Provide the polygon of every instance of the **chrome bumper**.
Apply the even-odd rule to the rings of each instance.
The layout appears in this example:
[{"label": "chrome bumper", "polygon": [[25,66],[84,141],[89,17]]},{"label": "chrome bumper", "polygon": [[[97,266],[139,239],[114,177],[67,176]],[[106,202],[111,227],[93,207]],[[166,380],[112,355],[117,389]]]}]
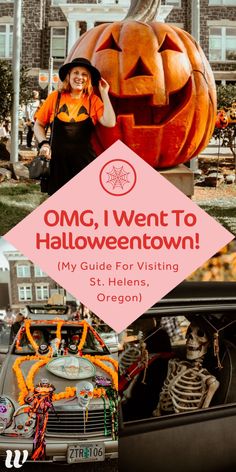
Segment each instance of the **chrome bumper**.
[{"label": "chrome bumper", "polygon": [[[67,450],[69,445],[81,444],[94,442],[99,443],[99,442],[104,443],[105,447],[105,459],[113,459],[118,458],[118,440],[112,440],[92,438],[79,440],[74,439],[67,440],[59,438],[49,439],[46,438],[46,457],[45,462],[63,462],[67,463]],[[27,450],[29,454],[27,462],[30,462],[30,456],[32,452],[33,444],[32,438],[28,439],[22,438],[8,437],[0,436],[0,459],[5,461],[6,455],[6,450],[9,449],[14,452],[16,450],[22,451]]]}]

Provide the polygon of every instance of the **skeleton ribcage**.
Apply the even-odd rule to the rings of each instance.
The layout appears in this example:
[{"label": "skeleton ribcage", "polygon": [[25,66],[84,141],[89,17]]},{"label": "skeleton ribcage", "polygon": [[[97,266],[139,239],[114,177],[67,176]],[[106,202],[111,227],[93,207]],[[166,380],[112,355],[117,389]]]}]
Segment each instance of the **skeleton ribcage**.
[{"label": "skeleton ribcage", "polygon": [[121,374],[125,372],[128,367],[130,366],[135,362],[141,357],[141,350],[137,347],[134,346],[130,346],[120,355],[119,360],[119,369]]},{"label": "skeleton ribcage", "polygon": [[208,372],[204,369],[198,369],[191,366],[186,361],[182,361],[171,360],[167,377],[160,395],[160,401],[159,405],[162,412],[173,412],[178,413],[197,409],[201,407],[205,399],[207,392],[207,387],[206,380],[210,377]]}]

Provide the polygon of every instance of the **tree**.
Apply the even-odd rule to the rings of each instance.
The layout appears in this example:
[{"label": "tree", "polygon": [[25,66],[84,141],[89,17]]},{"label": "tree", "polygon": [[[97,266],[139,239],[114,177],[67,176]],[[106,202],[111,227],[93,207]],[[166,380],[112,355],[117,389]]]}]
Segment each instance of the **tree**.
[{"label": "tree", "polygon": [[[227,127],[223,129],[215,128],[213,135],[216,139],[219,139],[221,146],[226,147],[230,149],[235,160],[235,166],[236,164],[236,123],[230,123]],[[231,84],[227,85],[223,85],[217,86],[217,99],[218,105],[217,104],[218,111],[222,109],[227,112],[228,110],[236,100],[236,86]]]},{"label": "tree", "polygon": [[228,84],[230,85],[218,85],[217,88],[217,106],[218,110],[223,109],[227,110],[227,108],[230,108],[233,102],[236,102],[236,85]]},{"label": "tree", "polygon": [[[0,60],[0,78],[1,76],[0,85],[0,120],[4,120],[7,116],[11,116],[12,109],[13,105],[13,77],[12,64],[5,60]],[[29,86],[28,69],[22,66],[20,76],[20,103],[26,103],[29,98]]]}]

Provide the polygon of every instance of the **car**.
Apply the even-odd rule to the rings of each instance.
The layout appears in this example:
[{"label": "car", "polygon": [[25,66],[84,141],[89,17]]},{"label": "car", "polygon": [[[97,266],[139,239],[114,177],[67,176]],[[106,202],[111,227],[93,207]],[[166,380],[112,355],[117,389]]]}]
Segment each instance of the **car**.
[{"label": "car", "polygon": [[[0,377],[0,460],[6,460],[6,450],[27,450],[30,460],[40,458],[47,462],[74,463],[100,461],[117,458],[118,443],[117,438],[117,411],[118,363],[110,354],[109,350],[96,331],[86,322],[66,321],[58,317],[50,320],[38,320],[26,319],[9,349],[2,366]],[[46,442],[46,452],[41,449],[44,438]],[[40,429],[44,421],[44,428]]]},{"label": "car", "polygon": [[[235,431],[236,427],[236,287],[234,282],[202,282],[183,282],[131,325],[134,333],[143,330],[143,341],[147,346],[152,337],[159,335],[159,346],[155,361],[146,368],[139,368],[141,345],[138,350],[139,354],[134,352],[129,366],[121,359],[120,364],[125,366],[119,381],[119,389],[122,400],[120,404],[119,455],[120,470],[153,471],[160,470],[164,472],[180,471],[229,472],[236,469]],[[183,364],[190,363],[195,366],[194,361],[188,361],[189,352],[195,350],[192,331],[193,325],[197,326],[198,336],[207,336],[204,342],[206,351],[202,356],[203,368],[201,376],[202,388],[208,385],[201,403],[194,404],[194,389],[200,388],[196,385],[189,383],[189,378],[180,374]],[[123,351],[123,357],[126,361],[129,357]],[[136,367],[137,377],[132,375]],[[209,406],[205,400],[210,398]],[[154,354],[149,355],[149,359],[153,358]]]}]

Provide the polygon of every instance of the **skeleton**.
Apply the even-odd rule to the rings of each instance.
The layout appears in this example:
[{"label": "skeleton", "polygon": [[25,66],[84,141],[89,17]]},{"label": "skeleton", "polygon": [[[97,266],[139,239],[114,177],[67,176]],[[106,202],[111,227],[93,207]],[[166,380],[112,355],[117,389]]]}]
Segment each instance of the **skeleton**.
[{"label": "skeleton", "polygon": [[191,323],[186,335],[186,356],[187,360],[182,361],[178,359],[171,359],[168,364],[168,369],[167,376],[160,394],[159,402],[156,409],[153,413],[154,416],[159,416],[162,414],[179,413],[208,407],[219,385],[217,379],[201,366],[210,343],[209,339],[202,329]]},{"label": "skeleton", "polygon": [[125,346],[125,349],[119,357],[119,368],[120,374],[122,374],[134,363],[141,357],[141,344],[143,336],[143,332],[139,332],[138,337],[139,345],[137,346],[128,344],[128,342]]},{"label": "skeleton", "polygon": [[148,362],[148,356],[146,359],[145,354],[149,355],[145,349],[147,345],[143,341],[143,333],[140,331],[138,334],[138,339],[139,343],[138,346],[129,345],[127,344],[124,351],[119,358],[119,368],[120,374],[127,374],[128,370],[133,364],[137,363],[137,366],[134,367],[131,372],[128,373],[128,377],[130,378],[130,382],[127,388],[123,392],[123,400],[126,400],[132,396],[132,390],[138,378],[138,376],[136,373],[133,379],[131,374],[135,372],[137,367],[145,362]]}]

